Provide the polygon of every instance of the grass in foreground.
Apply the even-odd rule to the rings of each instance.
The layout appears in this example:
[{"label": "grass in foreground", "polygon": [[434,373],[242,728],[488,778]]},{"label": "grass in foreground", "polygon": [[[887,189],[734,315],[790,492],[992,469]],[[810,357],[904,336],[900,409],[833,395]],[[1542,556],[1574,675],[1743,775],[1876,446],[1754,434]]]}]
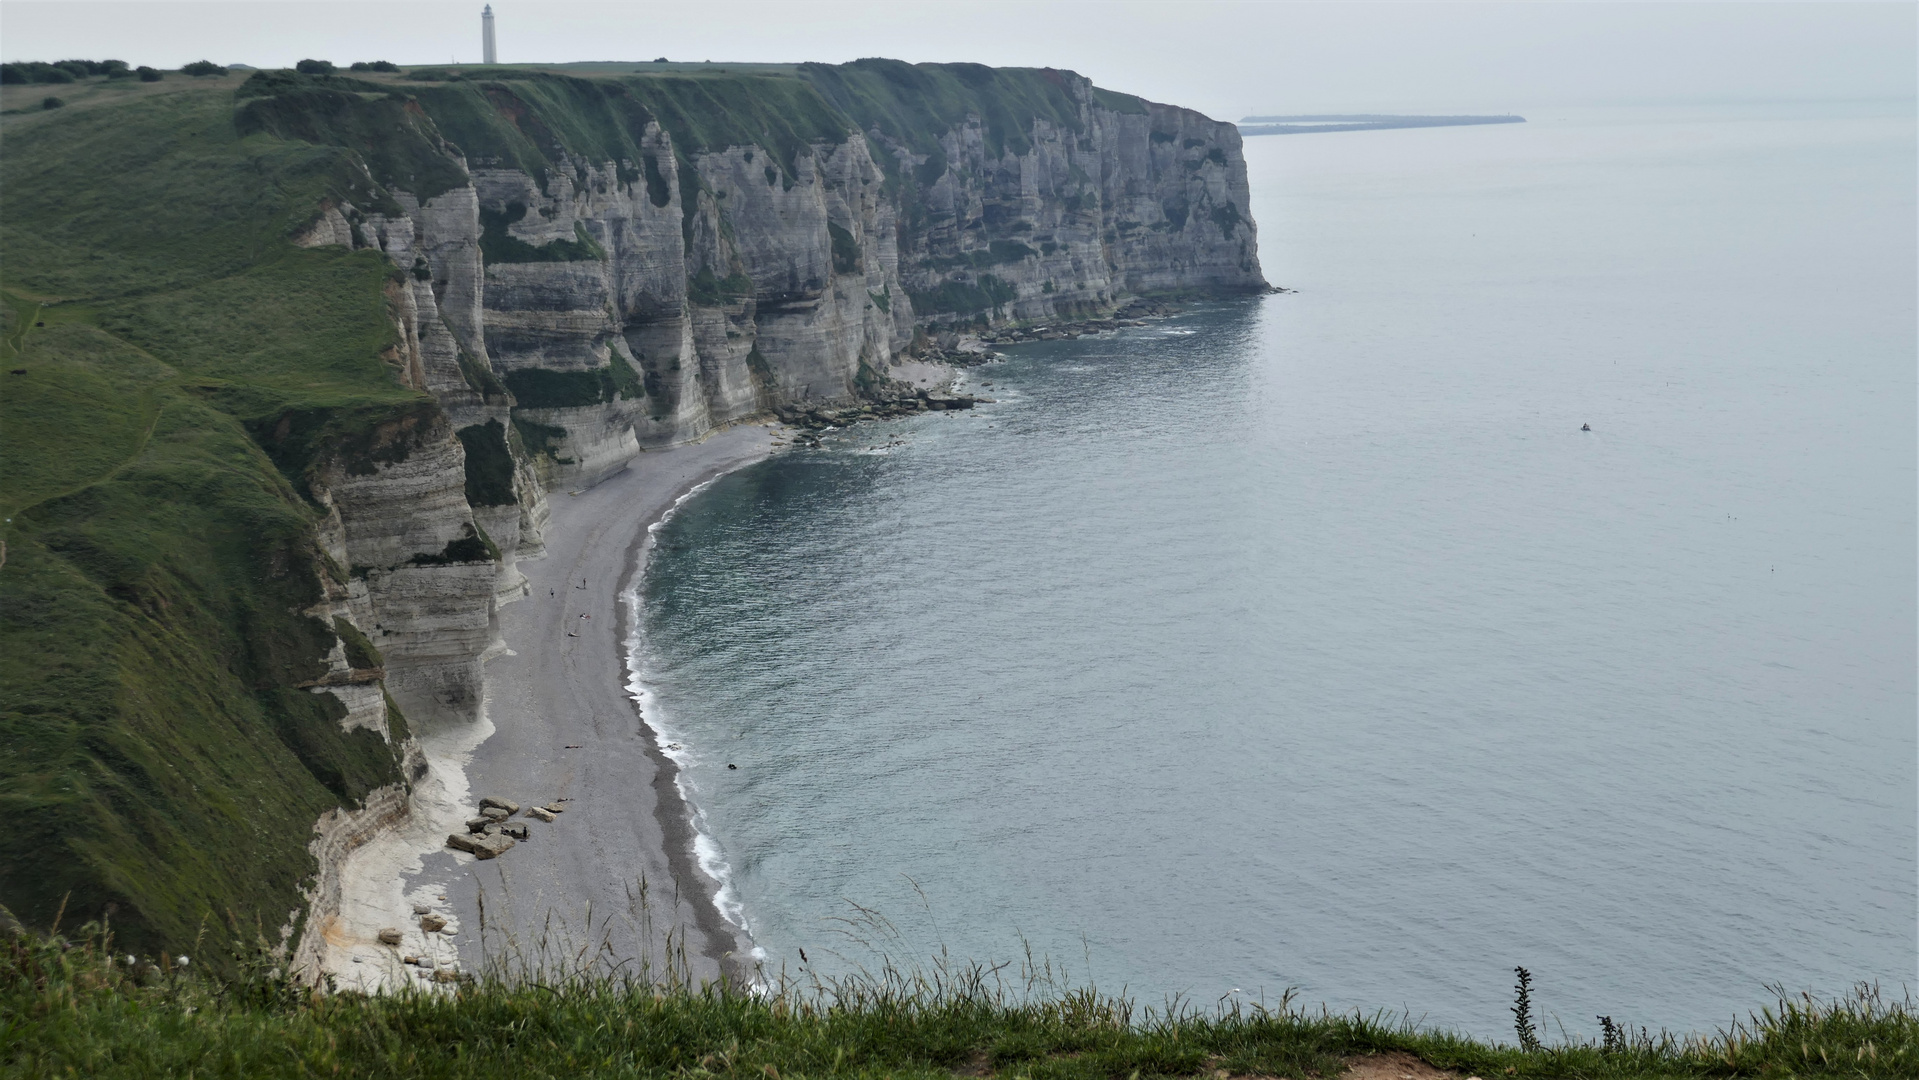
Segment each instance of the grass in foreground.
[{"label": "grass in foreground", "polygon": [[1528,1051],[1415,1028],[1391,1016],[1332,1015],[1291,1006],[1157,1012],[1092,990],[1062,990],[1040,977],[1008,980],[1004,969],[938,967],[932,974],[900,972],[751,993],[722,986],[658,985],[614,977],[483,978],[438,992],[412,991],[378,997],[320,993],[292,985],[264,962],[240,966],[248,974],[228,983],[190,976],[172,962],[129,964],[93,927],[78,941],[11,934],[0,948],[0,1065],[9,1075],[116,1077],[595,1077],[973,1076],[1123,1078],[1241,1075],[1337,1077],[1354,1055],[1404,1050],[1441,1069],[1481,1077],[1910,1077],[1919,1074],[1919,1016],[1909,1002],[1888,1004],[1867,988],[1842,1001],[1789,1000],[1712,1037],[1632,1037],[1611,1047],[1569,1043]]}]

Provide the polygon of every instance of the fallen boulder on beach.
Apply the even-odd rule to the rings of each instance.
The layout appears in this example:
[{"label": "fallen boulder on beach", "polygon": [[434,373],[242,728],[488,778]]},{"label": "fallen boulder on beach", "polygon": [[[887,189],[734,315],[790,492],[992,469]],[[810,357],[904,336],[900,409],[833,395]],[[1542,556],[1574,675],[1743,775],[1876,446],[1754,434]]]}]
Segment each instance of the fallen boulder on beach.
[{"label": "fallen boulder on beach", "polygon": [[456,834],[448,835],[447,845],[461,851],[467,852],[482,860],[493,859],[515,845],[515,840],[507,836],[495,834]]}]

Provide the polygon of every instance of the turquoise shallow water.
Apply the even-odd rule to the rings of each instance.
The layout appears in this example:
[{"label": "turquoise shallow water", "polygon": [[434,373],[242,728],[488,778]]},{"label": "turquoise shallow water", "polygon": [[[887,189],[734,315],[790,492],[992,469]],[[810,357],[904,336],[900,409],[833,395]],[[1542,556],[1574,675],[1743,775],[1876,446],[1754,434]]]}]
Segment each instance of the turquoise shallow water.
[{"label": "turquoise shallow water", "polygon": [[[1107,988],[1210,1004],[1229,992],[1408,1011],[1428,1022],[1503,1037],[1514,964],[1536,973],[1536,1006],[1578,1033],[1600,1012],[1654,1027],[1708,1029],[1768,1000],[1762,983],[1834,993],[1861,979],[1914,983],[1915,947],[1915,128],[1910,104],[1540,113],[1525,125],[1247,140],[1266,273],[1300,293],[1214,305],[1117,337],[1024,346],[970,377],[998,405],[856,430],[721,479],[666,523],[644,578],[639,662],[653,715],[678,745],[712,859],[770,964],[833,970],[894,958],[1046,956]],[[851,901],[883,912],[893,929],[847,921]]]}]

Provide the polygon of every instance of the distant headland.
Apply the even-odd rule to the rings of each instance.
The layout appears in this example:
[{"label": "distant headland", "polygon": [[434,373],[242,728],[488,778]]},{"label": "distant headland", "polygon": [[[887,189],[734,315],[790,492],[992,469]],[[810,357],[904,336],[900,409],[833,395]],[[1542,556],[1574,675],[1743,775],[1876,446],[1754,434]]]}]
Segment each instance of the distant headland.
[{"label": "distant headland", "polygon": [[1427,116],[1415,115],[1350,114],[1319,114],[1286,116],[1248,116],[1237,122],[1241,136],[1295,134],[1344,131],[1495,124],[1524,123],[1526,118],[1515,115],[1484,116],[1468,115]]}]

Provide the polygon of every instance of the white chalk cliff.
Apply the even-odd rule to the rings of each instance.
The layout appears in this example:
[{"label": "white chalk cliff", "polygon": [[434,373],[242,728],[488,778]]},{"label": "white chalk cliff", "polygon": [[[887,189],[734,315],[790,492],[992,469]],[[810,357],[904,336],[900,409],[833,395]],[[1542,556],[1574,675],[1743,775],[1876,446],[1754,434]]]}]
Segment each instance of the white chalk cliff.
[{"label": "white chalk cliff", "polygon": [[[380,250],[396,269],[386,297],[400,343],[389,357],[395,378],[430,395],[433,403],[392,419],[315,468],[312,497],[328,511],[320,541],[332,563],[324,617],[349,622],[384,658],[380,670],[354,669],[343,653],[318,691],[340,696],[350,724],[388,732],[386,695],[411,725],[473,723],[483,696],[481,658],[497,641],[497,607],[524,595],[516,560],[538,556],[548,489],[584,487],[623,467],[645,447],[674,444],[783,404],[846,401],[885,385],[886,372],[934,327],[1093,318],[1142,293],[1263,290],[1237,129],[1171,106],[1110,104],[1085,78],[1050,72],[1075,114],[1069,124],[1040,116],[995,151],[990,124],[975,116],[916,140],[878,125],[784,148],[752,142],[681,149],[657,120],[630,133],[639,159],[593,160],[550,140],[539,174],[503,160],[478,160],[446,142],[440,148],[463,181],[430,193],[369,171],[375,196],[330,198],[299,242]],[[308,956],[338,894],[337,863],[355,844],[406,814],[404,789],[395,787],[321,821],[313,849],[322,867],[300,953]],[[486,100],[523,130],[538,98],[488,83]],[[425,768],[416,750],[405,749],[409,770]]]}]

